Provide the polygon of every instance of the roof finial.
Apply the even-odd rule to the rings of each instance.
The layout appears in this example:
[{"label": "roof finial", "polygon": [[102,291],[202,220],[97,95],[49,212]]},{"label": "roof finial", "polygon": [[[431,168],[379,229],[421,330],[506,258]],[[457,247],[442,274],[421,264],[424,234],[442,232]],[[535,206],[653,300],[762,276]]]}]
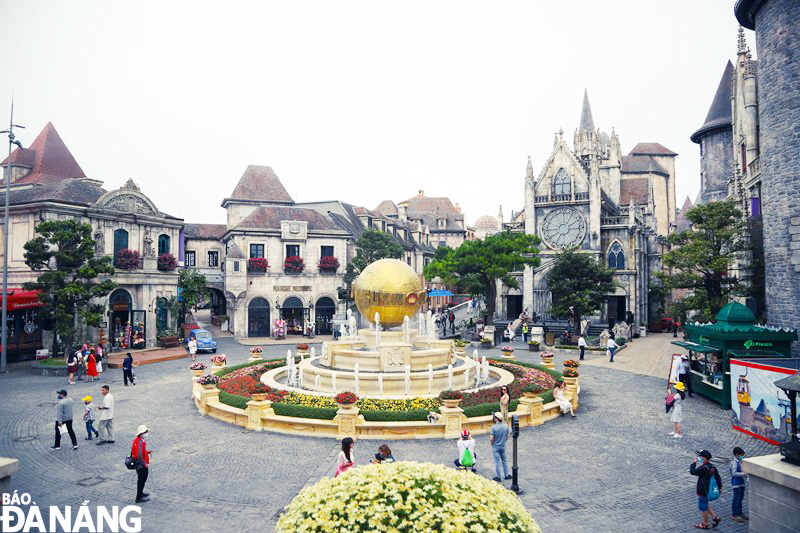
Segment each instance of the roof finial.
[{"label": "roof finial", "polygon": [[747,46],[745,38],[744,30],[742,26],[739,26],[738,33],[738,54],[742,54],[747,52]]},{"label": "roof finial", "polygon": [[528,158],[526,170],[526,178],[533,178],[533,170],[530,156],[528,156]]},{"label": "roof finial", "polygon": [[579,129],[582,133],[584,130],[592,132],[595,130],[593,119],[588,97],[588,91],[589,90],[585,89],[583,102],[580,123],[580,127]]}]

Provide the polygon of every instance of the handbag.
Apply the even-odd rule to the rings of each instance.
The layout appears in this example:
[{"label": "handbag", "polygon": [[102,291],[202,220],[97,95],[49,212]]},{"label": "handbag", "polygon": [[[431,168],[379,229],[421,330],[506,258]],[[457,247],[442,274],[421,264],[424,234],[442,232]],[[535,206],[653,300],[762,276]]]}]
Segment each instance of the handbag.
[{"label": "handbag", "polygon": [[666,411],[668,414],[674,404],[675,398],[674,394],[671,391],[665,398],[665,405]]},{"label": "handbag", "polygon": [[336,472],[334,477],[338,477],[341,474],[353,467],[353,463],[351,462],[343,462],[345,463],[340,463],[337,467]]}]

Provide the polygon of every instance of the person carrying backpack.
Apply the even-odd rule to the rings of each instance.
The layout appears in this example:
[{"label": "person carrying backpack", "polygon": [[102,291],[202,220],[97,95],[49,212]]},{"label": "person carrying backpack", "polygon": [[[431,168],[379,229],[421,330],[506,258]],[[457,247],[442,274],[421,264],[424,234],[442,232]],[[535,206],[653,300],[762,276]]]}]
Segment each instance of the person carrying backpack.
[{"label": "person carrying backpack", "polygon": [[[712,457],[711,453],[704,449],[696,452],[697,457],[690,466],[690,474],[698,476],[696,491],[698,498],[698,508],[702,515],[703,521],[694,525],[699,529],[710,529],[710,527],[716,528],[721,521],[721,517],[714,512],[709,503],[719,498],[722,490],[722,483],[720,475],[716,468],[710,461]],[[712,518],[712,526],[709,526],[709,518]]]},{"label": "person carrying backpack", "polygon": [[466,428],[462,432],[462,437],[457,442],[458,458],[453,462],[457,468],[469,469],[473,472],[476,472],[476,465],[475,442]]}]

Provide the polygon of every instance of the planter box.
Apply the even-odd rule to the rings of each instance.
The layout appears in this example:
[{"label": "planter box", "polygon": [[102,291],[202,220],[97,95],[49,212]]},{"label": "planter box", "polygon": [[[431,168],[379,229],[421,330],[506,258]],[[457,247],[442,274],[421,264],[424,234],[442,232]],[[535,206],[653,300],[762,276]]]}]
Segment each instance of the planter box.
[{"label": "planter box", "polygon": [[169,336],[167,337],[162,337],[158,339],[158,344],[162,347],[175,347],[179,346],[179,338],[176,336]]},{"label": "planter box", "polygon": [[528,347],[529,351],[534,352],[540,351],[541,347],[541,345],[540,344],[536,345],[528,344]]}]

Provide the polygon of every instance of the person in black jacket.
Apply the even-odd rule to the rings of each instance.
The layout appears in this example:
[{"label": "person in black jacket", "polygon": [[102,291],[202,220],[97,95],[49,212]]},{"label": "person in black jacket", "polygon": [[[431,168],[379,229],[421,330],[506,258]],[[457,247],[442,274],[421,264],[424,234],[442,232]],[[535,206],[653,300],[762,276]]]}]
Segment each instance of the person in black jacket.
[{"label": "person in black jacket", "polygon": [[690,466],[690,474],[698,476],[696,491],[698,498],[698,507],[704,520],[694,526],[699,529],[709,529],[709,518],[712,518],[712,527],[716,528],[722,519],[715,513],[709,504],[708,495],[709,484],[713,476],[721,493],[722,490],[722,484],[720,475],[715,466],[710,463],[712,456],[709,451],[704,449],[696,452],[698,456]]}]

